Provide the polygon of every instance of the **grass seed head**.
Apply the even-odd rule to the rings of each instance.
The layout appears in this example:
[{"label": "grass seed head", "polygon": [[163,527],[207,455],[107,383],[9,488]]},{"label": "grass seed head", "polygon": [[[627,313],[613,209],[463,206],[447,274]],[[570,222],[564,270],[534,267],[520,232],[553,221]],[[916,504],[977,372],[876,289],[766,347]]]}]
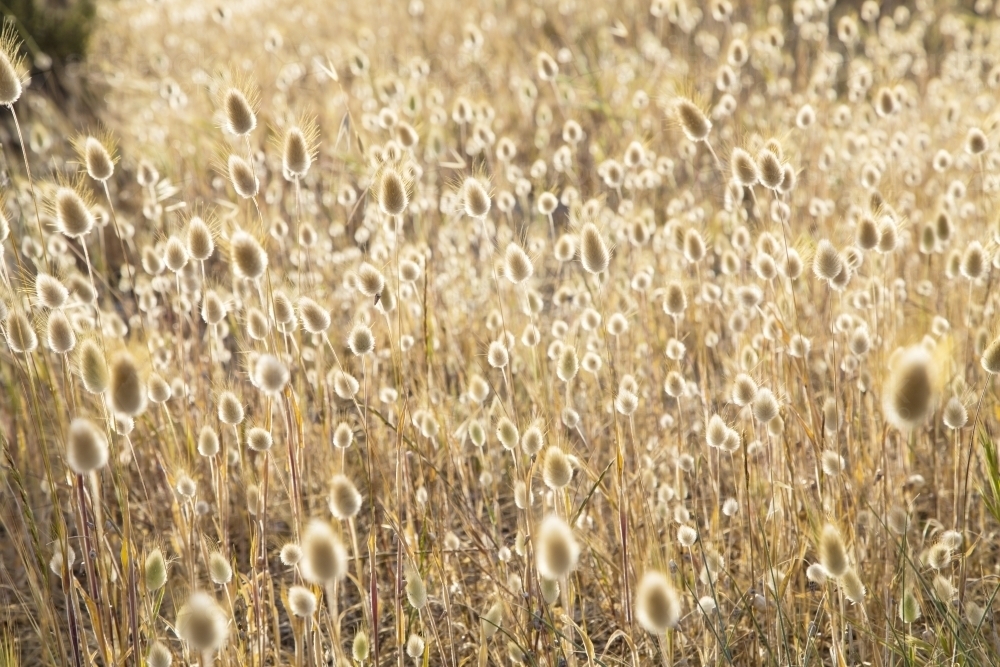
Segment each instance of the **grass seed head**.
[{"label": "grass seed head", "polygon": [[146,407],[147,391],[134,358],[126,350],[121,350],[113,356],[109,365],[108,399],[111,409],[116,413],[134,417],[142,413]]},{"label": "grass seed head", "polygon": [[549,515],[541,523],[538,528],[536,543],[536,566],[540,575],[547,579],[558,580],[567,575],[576,568],[579,556],[579,547],[571,529],[564,520],[555,515]]},{"label": "grass seed head", "polygon": [[304,578],[311,583],[320,584],[325,584],[339,580],[346,574],[348,565],[347,560],[347,553],[340,540],[336,536],[328,523],[318,519],[312,519],[307,526],[303,536],[302,548],[304,557],[302,574]]},{"label": "grass seed head", "polygon": [[649,632],[658,635],[664,634],[667,630],[676,626],[680,618],[681,610],[681,604],[679,596],[667,577],[660,571],[650,570],[643,574],[635,593],[636,618],[641,626]]},{"label": "grass seed head", "polygon": [[229,622],[222,609],[214,599],[206,593],[198,591],[192,594],[178,613],[175,624],[178,636],[186,642],[194,652],[201,654],[218,650],[227,641],[229,630]]}]

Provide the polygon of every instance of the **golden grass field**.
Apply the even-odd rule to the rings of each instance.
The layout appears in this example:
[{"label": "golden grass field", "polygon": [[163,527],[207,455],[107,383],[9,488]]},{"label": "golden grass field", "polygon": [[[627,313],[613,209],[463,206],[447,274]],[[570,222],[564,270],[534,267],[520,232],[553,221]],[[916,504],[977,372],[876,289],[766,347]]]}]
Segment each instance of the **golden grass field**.
[{"label": "golden grass field", "polygon": [[1000,2],[918,3],[552,0],[317,2],[102,2],[86,59],[60,69],[64,87],[53,95],[43,55],[8,21],[0,41],[0,380],[0,665],[123,666],[477,665],[986,666],[1000,663],[994,600],[1000,588],[1000,459],[995,441],[998,423],[1000,216]]}]

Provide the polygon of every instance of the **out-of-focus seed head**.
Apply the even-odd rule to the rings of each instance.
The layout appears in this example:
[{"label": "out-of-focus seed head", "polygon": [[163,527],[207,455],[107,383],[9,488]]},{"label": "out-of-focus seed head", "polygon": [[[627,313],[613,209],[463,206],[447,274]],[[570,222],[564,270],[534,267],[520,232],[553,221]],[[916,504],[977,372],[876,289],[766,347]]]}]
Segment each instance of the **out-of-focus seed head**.
[{"label": "out-of-focus seed head", "polygon": [[564,520],[555,515],[549,515],[539,524],[535,547],[536,551],[536,565],[539,575],[547,579],[558,580],[572,572],[576,567],[579,556],[579,547],[571,529]]},{"label": "out-of-focus seed head", "polygon": [[108,399],[111,409],[116,413],[134,417],[145,411],[147,394],[146,387],[140,376],[139,370],[134,358],[127,351],[121,350],[113,356],[109,365],[110,377],[108,388]]},{"label": "out-of-focus seed head", "polygon": [[331,512],[337,519],[346,520],[355,516],[360,511],[362,499],[360,494],[351,480],[343,474],[337,474],[332,478],[330,486],[329,505]]},{"label": "out-of-focus seed head", "polygon": [[586,271],[592,274],[598,274],[607,270],[610,260],[610,253],[602,235],[594,223],[586,223],[580,233],[580,252],[582,265]]},{"label": "out-of-focus seed head", "polygon": [[227,169],[230,180],[235,190],[239,196],[245,199],[253,198],[257,195],[260,185],[259,180],[255,174],[253,169],[246,159],[236,154],[231,154],[227,161]]},{"label": "out-of-focus seed head", "polygon": [[360,265],[357,271],[357,289],[366,297],[375,297],[382,294],[385,287],[385,279],[381,272],[369,263],[365,262]]},{"label": "out-of-focus seed head", "polygon": [[375,180],[375,195],[380,209],[385,215],[398,216],[404,212],[409,202],[409,190],[406,182],[398,169],[390,165],[383,168]]},{"label": "out-of-focus seed head", "polygon": [[820,560],[827,572],[834,577],[842,577],[847,571],[851,564],[839,530],[833,524],[826,524],[822,530],[819,540],[818,549]]},{"label": "out-of-focus seed head", "polygon": [[230,262],[236,275],[254,281],[262,277],[268,265],[268,255],[256,238],[242,230],[236,230],[230,238]]},{"label": "out-of-focus seed head", "polygon": [[573,472],[573,467],[569,458],[560,448],[552,446],[548,449],[544,458],[543,467],[543,479],[546,485],[551,489],[556,490],[561,489],[568,485],[572,478]]},{"label": "out-of-focus seed head", "polygon": [[67,462],[72,470],[79,475],[87,475],[103,467],[108,461],[108,441],[102,432],[89,420],[82,418],[76,418],[71,422],[67,438]]},{"label": "out-of-focus seed head", "polygon": [[889,423],[901,430],[908,431],[920,425],[926,418],[933,408],[935,389],[935,370],[930,353],[923,345],[915,345],[899,354],[889,372],[883,391],[883,410]]},{"label": "out-of-focus seed head", "polygon": [[461,189],[461,197],[465,213],[467,216],[480,219],[485,217],[489,212],[491,205],[491,201],[489,193],[480,180],[469,176],[464,182]]},{"label": "out-of-focus seed head", "polygon": [[228,637],[229,623],[223,611],[214,598],[203,592],[194,592],[177,614],[175,625],[178,636],[186,642],[194,653],[199,654],[213,652],[221,647]]},{"label": "out-of-focus seed head", "polygon": [[315,595],[309,588],[299,585],[292,585],[288,591],[288,607],[292,614],[300,618],[308,618],[313,616],[317,608],[317,600]]},{"label": "out-of-focus seed head", "polygon": [[21,41],[18,37],[17,27],[14,21],[5,22],[5,24],[0,35],[0,106],[12,106],[20,99],[26,77],[21,50]]},{"label": "out-of-focus seed head", "polygon": [[149,667],[171,667],[173,657],[168,647],[161,642],[155,641],[150,645],[146,659]]},{"label": "out-of-focus seed head", "polygon": [[287,366],[278,358],[270,354],[261,354],[254,366],[253,376],[257,387],[270,396],[277,396],[283,391],[289,380],[290,376]]},{"label": "out-of-focus seed head", "polygon": [[680,618],[681,610],[681,604],[679,596],[666,575],[659,571],[649,570],[643,576],[636,590],[636,617],[642,627],[652,634],[663,635],[668,629],[676,626]]},{"label": "out-of-focus seed head", "polygon": [[302,572],[304,578],[312,583],[323,584],[341,579],[347,572],[347,553],[341,542],[334,533],[329,523],[318,519],[312,519],[307,526],[303,536],[302,546],[304,557]]}]

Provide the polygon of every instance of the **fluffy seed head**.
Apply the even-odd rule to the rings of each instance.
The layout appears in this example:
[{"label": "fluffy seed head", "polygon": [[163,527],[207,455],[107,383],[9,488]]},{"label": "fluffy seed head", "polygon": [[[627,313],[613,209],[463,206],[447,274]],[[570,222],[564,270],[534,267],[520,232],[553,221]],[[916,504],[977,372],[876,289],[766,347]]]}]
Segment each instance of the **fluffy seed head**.
[{"label": "fluffy seed head", "polygon": [[339,539],[335,535],[329,523],[318,519],[312,519],[308,525],[303,536],[302,546],[304,556],[303,575],[306,580],[318,584],[324,584],[341,579],[347,573],[347,553]]},{"label": "fluffy seed head", "polygon": [[295,543],[286,543],[282,548],[280,552],[280,559],[283,564],[290,567],[298,564],[303,559],[303,552],[301,547]]},{"label": "fluffy seed head", "polygon": [[173,657],[168,647],[157,640],[149,648],[146,659],[149,667],[170,667],[172,663]]},{"label": "fluffy seed head", "polygon": [[265,393],[274,396],[281,394],[289,380],[290,375],[287,366],[278,358],[270,354],[262,354],[258,358],[254,368],[254,379],[257,386]]},{"label": "fluffy seed head", "polygon": [[187,265],[189,258],[186,245],[176,236],[171,236],[167,242],[164,251],[164,261],[168,269],[175,273],[179,272]]},{"label": "fluffy seed head", "polygon": [[986,151],[988,147],[988,142],[986,137],[982,130],[978,128],[972,128],[968,131],[965,143],[965,151],[971,155],[979,155]]},{"label": "fluffy seed head", "polygon": [[845,268],[844,263],[842,258],[833,245],[828,240],[824,239],[819,242],[813,261],[813,271],[816,276],[821,279],[831,281],[841,274]]},{"label": "fluffy seed head", "polygon": [[57,191],[55,197],[55,203],[56,225],[60,232],[71,238],[81,238],[89,234],[95,224],[95,219],[83,198],[72,187],[60,187]]},{"label": "fluffy seed head", "polygon": [[706,442],[710,447],[721,448],[725,443],[728,434],[729,428],[718,414],[714,414],[709,420],[705,428]]},{"label": "fluffy seed head", "polygon": [[146,557],[144,565],[144,579],[147,592],[152,592],[158,590],[165,585],[167,578],[167,565],[160,548],[155,548]]},{"label": "fluffy seed head", "polygon": [[912,623],[919,619],[921,615],[919,603],[912,590],[906,590],[903,595],[900,605],[899,613],[900,619],[905,623]]},{"label": "fluffy seed head", "polygon": [[767,424],[778,417],[779,407],[777,400],[769,388],[759,388],[755,394],[751,406],[754,417],[763,424]]},{"label": "fluffy seed head", "polygon": [[865,216],[859,220],[856,230],[855,241],[856,246],[863,250],[872,250],[878,245],[880,236],[877,224],[871,217]]},{"label": "fluffy seed head", "polygon": [[537,72],[540,79],[544,81],[554,81],[559,71],[558,63],[549,54],[544,51],[540,51],[537,56],[536,61]]},{"label": "fluffy seed head", "polygon": [[831,524],[826,524],[821,532],[818,547],[820,561],[828,573],[835,577],[841,577],[847,572],[850,564],[846,549],[838,529]]},{"label": "fluffy seed head", "polygon": [[522,248],[516,243],[511,242],[506,249],[504,264],[504,275],[514,284],[521,284],[533,275],[533,266],[531,260]]},{"label": "fluffy seed head", "polygon": [[114,162],[109,152],[102,142],[93,136],[88,136],[84,141],[82,151],[87,172],[92,179],[102,182],[106,181],[113,175],[114,169]]},{"label": "fluffy seed head", "polygon": [[288,599],[289,609],[293,615],[302,618],[307,618],[313,616],[317,608],[317,600],[315,595],[309,588],[299,585],[292,585],[288,591]]},{"label": "fluffy seed head", "polygon": [[563,234],[557,241],[554,247],[554,256],[560,262],[566,262],[570,261],[575,257],[577,248],[576,237],[569,234]]},{"label": "fluffy seed head", "polygon": [[348,336],[348,345],[354,355],[363,355],[371,353],[374,349],[375,345],[375,339],[370,327],[362,323],[358,323],[352,329]]},{"label": "fluffy seed head", "polygon": [[740,373],[736,377],[733,384],[732,397],[733,402],[740,406],[745,406],[751,403],[756,395],[758,388],[757,383],[748,375],[744,373]]},{"label": "fluffy seed head", "polygon": [[866,592],[865,587],[854,568],[850,568],[840,576],[840,584],[846,598],[855,604],[859,604],[863,602]]},{"label": "fluffy seed head", "polygon": [[681,604],[680,599],[666,575],[658,571],[650,570],[644,574],[636,590],[636,617],[642,627],[652,634],[663,635],[668,629],[676,626],[681,614]]},{"label": "fluffy seed head", "polygon": [[587,223],[580,232],[581,260],[583,266],[586,271],[593,274],[598,274],[607,270],[610,259],[610,254],[606,244],[600,232],[593,223]]},{"label": "fluffy seed head", "polygon": [[367,635],[363,630],[359,630],[352,641],[352,656],[357,663],[361,664],[367,659],[369,652],[369,643]]},{"label": "fluffy seed head", "polygon": [[72,325],[62,310],[52,311],[48,319],[46,328],[47,340],[47,344],[50,350],[58,354],[65,354],[71,352],[76,344],[76,336]]},{"label": "fluffy seed head", "polygon": [[298,301],[298,312],[304,328],[310,333],[315,334],[320,334],[326,332],[329,328],[331,324],[331,317],[329,312],[315,301],[308,297],[301,297]]},{"label": "fluffy seed head", "polygon": [[423,656],[425,644],[423,639],[418,634],[412,634],[407,638],[406,649],[407,655],[412,659],[416,660]]},{"label": "fluffy seed head", "polygon": [[80,344],[77,357],[78,361],[79,373],[85,389],[90,393],[97,394],[104,392],[107,388],[110,381],[110,376],[104,354],[95,340],[87,339]]},{"label": "fluffy seed head", "polygon": [[981,365],[984,370],[991,374],[995,374],[1000,373],[1000,336],[991,342],[984,350],[981,357]]},{"label": "fluffy seed head", "polygon": [[213,552],[209,557],[209,571],[210,577],[215,584],[219,585],[223,585],[227,584],[231,581],[233,573],[231,565],[224,555],[218,552]]},{"label": "fluffy seed head", "polygon": [[577,374],[579,367],[579,363],[577,353],[573,346],[565,345],[560,353],[556,370],[558,378],[565,382],[570,382]]},{"label": "fluffy seed head", "polygon": [[550,489],[557,490],[563,488],[568,485],[572,478],[573,472],[573,467],[568,456],[562,450],[557,447],[550,447],[547,451],[544,459],[543,472],[543,479],[545,483]]},{"label": "fluffy seed head", "polygon": [[361,508],[362,497],[351,480],[343,474],[337,474],[332,478],[330,486],[329,505],[332,515],[338,519],[345,520],[354,517]]},{"label": "fluffy seed head", "polygon": [[353,442],[354,435],[352,430],[347,423],[341,422],[334,431],[333,438],[333,444],[340,449],[344,449],[350,446]]},{"label": "fluffy seed head", "polygon": [[712,126],[711,122],[700,108],[687,98],[681,98],[677,100],[674,110],[676,118],[689,141],[698,142],[706,140]]},{"label": "fluffy seed head", "polygon": [[91,421],[83,418],[75,418],[70,425],[67,440],[67,462],[72,470],[79,475],[86,475],[105,466],[108,459],[108,443],[106,438]]},{"label": "fluffy seed head", "polygon": [[532,425],[526,430],[521,439],[521,448],[528,456],[532,456],[539,452],[544,445],[544,436],[541,429],[538,425]]},{"label": "fluffy seed head", "polygon": [[270,432],[263,428],[259,427],[252,427],[247,432],[246,439],[248,448],[258,452],[268,451],[273,445],[273,439]]},{"label": "fluffy seed head", "polygon": [[682,525],[677,531],[678,541],[682,547],[689,548],[697,541],[698,534],[696,530],[690,526]]},{"label": "fluffy seed head", "polygon": [[256,238],[241,230],[236,230],[230,238],[230,262],[237,275],[254,281],[258,280],[264,273],[268,265],[268,255]]},{"label": "fluffy seed head", "polygon": [[172,390],[170,385],[163,377],[155,373],[149,376],[147,384],[148,394],[148,399],[154,403],[160,404],[169,400],[172,395]]},{"label": "fluffy seed head", "polygon": [[244,409],[242,403],[233,392],[227,390],[222,392],[219,396],[218,401],[218,415],[221,422],[230,425],[236,425],[241,423],[244,418]]},{"label": "fluffy seed head", "polygon": [[199,433],[198,444],[198,450],[200,455],[206,457],[213,457],[219,452],[220,446],[218,435],[210,426],[204,426]]},{"label": "fluffy seed head", "polygon": [[967,247],[961,261],[960,270],[962,276],[968,280],[975,280],[981,277],[984,273],[987,267],[987,261],[983,247],[979,241],[972,241]]},{"label": "fluffy seed head", "polygon": [[408,601],[415,609],[419,610],[427,603],[427,593],[425,585],[417,569],[409,568],[406,577],[406,583],[405,590]]},{"label": "fluffy seed head", "polygon": [[496,434],[503,447],[508,450],[513,450],[517,445],[520,435],[516,426],[507,417],[503,417],[497,422]]},{"label": "fluffy seed head", "polygon": [[946,405],[943,412],[943,421],[948,428],[955,429],[962,428],[967,423],[968,415],[966,408],[958,397],[952,396]]},{"label": "fluffy seed head", "polygon": [[382,212],[387,215],[394,216],[401,215],[408,205],[409,195],[405,181],[397,169],[386,166],[376,180],[376,198]]},{"label": "fluffy seed head", "polygon": [[555,515],[548,515],[539,526],[536,544],[536,564],[539,575],[547,579],[558,580],[572,572],[576,567],[579,555],[579,547],[571,529],[564,520]]},{"label": "fluffy seed head", "polygon": [[1,42],[3,46],[0,50],[0,106],[11,106],[19,100],[23,90],[23,77],[20,72],[21,68],[20,59],[15,54],[19,53],[21,45],[20,40],[16,38],[14,23],[10,22],[4,26]]},{"label": "fluffy seed head", "polygon": [[501,625],[503,617],[503,608],[502,603],[498,601],[491,606],[481,617],[481,624],[484,638],[488,640],[497,632]]},{"label": "fluffy seed head", "polygon": [[492,341],[487,352],[487,360],[491,367],[496,368],[502,368],[506,366],[509,360],[509,356],[505,344],[501,341]]},{"label": "fluffy seed head", "polygon": [[236,87],[230,87],[223,96],[223,109],[225,116],[226,128],[233,134],[239,136],[247,135],[255,129],[257,121],[254,109],[244,93]]},{"label": "fluffy seed head", "polygon": [[476,178],[469,177],[464,182],[461,190],[461,194],[464,210],[467,216],[475,218],[484,218],[488,213],[491,206],[491,201],[490,196],[483,184]]},{"label": "fluffy seed head", "polygon": [[178,613],[175,625],[178,636],[188,643],[193,652],[200,654],[208,652],[213,652],[224,644],[228,636],[228,621],[222,609],[212,597],[203,592],[194,592]]},{"label": "fluffy seed head", "polygon": [[134,417],[140,414],[145,410],[147,392],[144,384],[140,377],[138,368],[132,355],[123,350],[114,355],[109,366],[110,370],[110,379],[108,389],[110,406],[115,413],[122,414]]},{"label": "fluffy seed head", "polygon": [[381,294],[385,286],[385,279],[381,272],[369,263],[365,262],[360,265],[357,271],[357,288],[364,296],[372,298]]},{"label": "fluffy seed head", "polygon": [[921,424],[932,410],[934,399],[935,374],[930,353],[923,345],[917,345],[909,348],[901,353],[890,370],[883,392],[883,410],[888,421],[898,429],[907,431]]},{"label": "fluffy seed head", "polygon": [[678,317],[683,314],[687,306],[687,299],[682,285],[677,281],[671,281],[666,287],[663,307],[665,312],[671,316]]},{"label": "fluffy seed head", "polygon": [[782,184],[784,177],[783,167],[777,155],[768,148],[763,148],[757,155],[757,165],[760,181],[767,189],[775,190]]},{"label": "fluffy seed head", "polygon": [[191,257],[199,261],[204,261],[208,259],[214,251],[214,240],[213,235],[208,225],[201,217],[195,216],[189,221],[186,235],[187,249]]},{"label": "fluffy seed head", "polygon": [[301,128],[294,126],[288,130],[285,136],[282,157],[284,171],[295,178],[304,178],[312,163],[312,156],[309,143]]},{"label": "fluffy seed head", "polygon": [[738,185],[745,187],[753,187],[759,180],[760,176],[757,165],[748,152],[741,148],[734,148],[730,159],[732,176]]},{"label": "fluffy seed head", "polygon": [[231,154],[228,159],[227,164],[228,174],[234,188],[238,195],[244,199],[248,199],[256,196],[259,189],[259,180],[256,176],[252,167],[243,157],[235,154]]}]

